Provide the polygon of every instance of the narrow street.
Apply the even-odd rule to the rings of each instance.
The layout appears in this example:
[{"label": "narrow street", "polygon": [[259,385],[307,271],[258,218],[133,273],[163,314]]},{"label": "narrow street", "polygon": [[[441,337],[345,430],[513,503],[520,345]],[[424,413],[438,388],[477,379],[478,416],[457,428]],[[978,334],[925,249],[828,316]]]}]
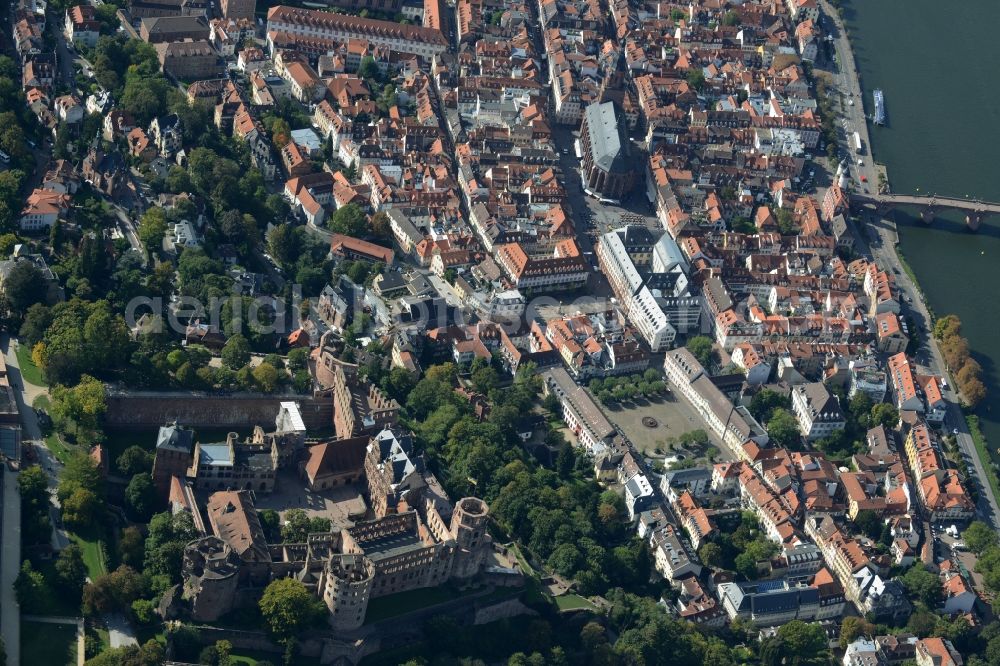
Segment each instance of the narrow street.
[{"label": "narrow street", "polygon": [[118,223],[118,227],[122,234],[128,241],[133,250],[139,253],[142,258],[142,263],[144,267],[148,266],[149,260],[146,249],[141,242],[138,236],[134,225],[127,212],[115,203],[113,201],[111,204]]},{"label": "narrow street", "polygon": [[52,546],[56,551],[66,547],[70,542],[67,534],[61,525],[56,494],[58,479],[62,464],[47,447],[32,403],[39,395],[48,395],[45,387],[36,386],[25,381],[20,371],[15,349],[18,341],[5,335],[0,340],[0,347],[5,355],[8,372],[18,404],[23,430],[22,438],[25,443],[30,442],[34,445],[39,464],[48,476],[52,505],[50,509],[50,518],[53,527]]},{"label": "narrow street", "polygon": [[[894,272],[897,286],[902,294],[909,298],[904,298],[902,314],[910,317],[918,329],[910,334],[919,337],[922,342],[918,356],[924,362],[918,364],[932,374],[948,377],[948,372],[936,340],[932,336],[933,321],[924,303],[921,293],[904,269],[895,250],[898,239],[894,226],[888,224],[872,223],[864,226],[877,236],[877,242],[870,245],[870,252],[879,265]],[[976,449],[960,406],[961,400],[950,381],[949,388],[941,390],[949,406],[943,429],[947,432],[959,431],[956,438],[963,457],[975,472],[980,492],[978,510],[982,518],[996,528],[1000,526],[1000,506],[987,479],[987,471]]]},{"label": "narrow street", "polygon": [[8,664],[20,664],[20,609],[14,589],[14,583],[19,573],[21,561],[20,545],[21,541],[20,497],[17,486],[17,473],[6,468],[3,469],[2,488],[2,519],[3,523],[2,536],[3,542],[0,548],[0,622],[0,634],[3,638]]}]

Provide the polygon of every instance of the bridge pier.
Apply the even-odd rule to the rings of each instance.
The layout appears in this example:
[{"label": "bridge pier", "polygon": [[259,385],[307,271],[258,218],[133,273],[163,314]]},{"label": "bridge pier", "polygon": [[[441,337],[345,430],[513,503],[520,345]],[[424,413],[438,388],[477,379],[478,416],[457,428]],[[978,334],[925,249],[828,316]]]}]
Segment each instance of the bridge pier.
[{"label": "bridge pier", "polygon": [[968,213],[965,218],[966,224],[969,230],[976,232],[980,228],[982,221],[986,218],[986,213],[982,211],[974,211]]},{"label": "bridge pier", "polygon": [[934,221],[935,215],[935,210],[933,206],[929,206],[920,211],[920,216],[923,222],[929,225]]}]

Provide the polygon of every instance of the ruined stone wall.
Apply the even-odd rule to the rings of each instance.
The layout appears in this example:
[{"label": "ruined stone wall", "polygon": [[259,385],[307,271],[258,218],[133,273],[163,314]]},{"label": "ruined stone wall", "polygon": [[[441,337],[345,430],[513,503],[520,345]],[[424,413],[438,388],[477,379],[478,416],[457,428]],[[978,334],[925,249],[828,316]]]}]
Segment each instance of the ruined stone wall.
[{"label": "ruined stone wall", "polygon": [[289,396],[252,394],[208,395],[191,392],[138,392],[125,395],[109,391],[106,424],[110,429],[146,429],[155,428],[173,421],[194,428],[230,429],[244,431],[260,424],[266,430],[272,429],[282,401],[293,401],[299,404],[304,424],[311,430],[329,430],[333,422],[333,407],[330,398],[307,396]]}]

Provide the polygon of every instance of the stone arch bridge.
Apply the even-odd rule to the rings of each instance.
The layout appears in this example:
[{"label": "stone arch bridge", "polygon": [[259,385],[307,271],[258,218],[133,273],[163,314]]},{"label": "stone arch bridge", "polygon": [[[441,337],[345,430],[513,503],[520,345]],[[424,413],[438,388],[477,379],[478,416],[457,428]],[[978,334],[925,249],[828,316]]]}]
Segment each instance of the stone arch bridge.
[{"label": "stone arch bridge", "polygon": [[939,211],[954,210],[964,214],[967,227],[973,231],[978,230],[982,222],[987,218],[994,215],[1000,215],[1000,203],[990,202],[972,199],[898,194],[870,194],[853,192],[850,196],[851,206],[873,207],[878,215],[884,215],[894,209],[905,206],[918,208],[921,219],[930,225]]}]

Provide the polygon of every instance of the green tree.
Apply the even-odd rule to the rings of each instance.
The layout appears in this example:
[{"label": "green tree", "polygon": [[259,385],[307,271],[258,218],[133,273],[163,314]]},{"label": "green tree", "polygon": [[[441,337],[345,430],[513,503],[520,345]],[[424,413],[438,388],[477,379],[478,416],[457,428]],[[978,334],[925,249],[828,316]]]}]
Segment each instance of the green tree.
[{"label": "green tree", "polygon": [[700,546],[698,550],[698,556],[704,565],[715,568],[723,568],[723,552],[721,547],[715,543],[709,542]]},{"label": "green tree", "polygon": [[23,612],[32,613],[40,610],[51,593],[41,572],[34,570],[29,560],[24,560],[21,567],[19,574],[14,583],[14,587],[18,602]]},{"label": "green tree", "polygon": [[687,83],[695,90],[699,92],[704,88],[706,79],[703,70],[699,68],[688,70],[686,77]]},{"label": "green tree", "polygon": [[906,589],[910,596],[921,601],[929,608],[936,608],[942,597],[942,588],[940,580],[937,575],[928,570],[922,563],[916,563],[901,577],[901,581]]},{"label": "green tree", "polygon": [[62,515],[64,522],[71,527],[79,529],[86,529],[93,526],[98,517],[98,513],[103,505],[101,500],[93,491],[79,487],[74,489],[70,495],[61,501]]},{"label": "green tree", "polygon": [[795,417],[785,409],[777,408],[772,412],[772,416],[766,425],[768,433],[772,442],[778,446],[784,447],[795,448],[801,440],[799,426]]},{"label": "green tree", "polygon": [[286,364],[289,370],[294,372],[307,368],[309,355],[309,350],[303,347],[300,347],[290,350],[286,358]]},{"label": "green tree", "polygon": [[138,231],[139,239],[150,253],[158,253],[162,248],[162,243],[168,227],[166,214],[163,208],[148,208],[141,218]]},{"label": "green tree", "polygon": [[127,487],[125,493],[126,501],[136,517],[145,522],[153,513],[158,502],[158,496],[150,474],[146,472],[134,474]]},{"label": "green tree", "polygon": [[226,366],[235,371],[243,367],[249,363],[251,358],[251,351],[249,343],[245,337],[241,334],[237,334],[232,336],[228,339],[221,352],[222,361]]},{"label": "green tree", "polygon": [[352,203],[341,207],[334,212],[329,221],[329,227],[332,231],[349,236],[359,237],[364,235],[367,228],[367,220],[365,215],[358,205]]},{"label": "green tree", "polygon": [[279,380],[277,369],[267,363],[262,363],[253,369],[252,374],[255,381],[262,391],[266,393],[273,393],[277,388]]},{"label": "green tree", "polygon": [[124,450],[116,461],[116,465],[121,474],[128,477],[144,472],[151,472],[154,458],[153,454],[140,446],[136,445],[132,445]]},{"label": "green tree", "polygon": [[858,512],[854,519],[854,523],[859,532],[873,540],[878,540],[883,526],[882,522],[874,511],[865,509]]},{"label": "green tree", "polygon": [[842,622],[840,640],[840,645],[841,649],[846,649],[852,642],[861,637],[869,637],[874,635],[875,630],[874,626],[863,618],[854,616],[844,617]]},{"label": "green tree", "polygon": [[87,666],[154,666],[164,663],[166,659],[162,645],[154,639],[150,639],[141,646],[133,645],[106,650],[86,662]]},{"label": "green tree", "polygon": [[782,208],[777,208],[775,214],[776,220],[779,230],[782,235],[796,235],[799,231],[799,226],[796,222],[794,217],[789,210]]},{"label": "green tree", "polygon": [[49,511],[51,506],[48,488],[48,477],[42,468],[38,465],[32,465],[23,469],[18,476],[18,488],[21,496],[22,526],[22,537],[25,544],[35,544],[48,543],[51,538],[51,522],[49,516]]},{"label": "green tree", "polygon": [[53,321],[52,309],[41,303],[36,303],[28,308],[19,332],[20,343],[31,349],[43,339],[46,331]]},{"label": "green tree", "polygon": [[998,538],[996,533],[986,523],[976,520],[969,524],[963,532],[962,537],[969,550],[975,554],[980,555],[991,547],[996,547],[998,544]]},{"label": "green tree", "polygon": [[184,512],[173,515],[168,511],[154,515],[150,520],[145,547],[144,573],[152,577],[160,576],[170,584],[180,582],[181,564],[184,547],[197,536],[190,513]]},{"label": "green tree", "polygon": [[104,384],[97,379],[85,375],[75,387],[57,386],[52,393],[51,414],[54,422],[61,431],[73,434],[84,443],[91,443],[98,438],[102,420],[107,408]]},{"label": "green tree", "polygon": [[153,78],[139,77],[129,77],[126,82],[123,95],[121,99],[123,108],[131,114],[139,126],[145,126],[166,107],[167,82],[160,77]]},{"label": "green tree", "polygon": [[156,606],[153,600],[145,599],[136,599],[131,605],[132,615],[140,625],[150,625],[157,619],[156,612]]},{"label": "green tree", "polygon": [[265,206],[277,228],[285,225],[281,224],[286,218],[290,212],[290,207],[288,202],[281,196],[277,194],[273,194],[268,196],[265,202]]},{"label": "green tree", "polygon": [[749,410],[754,417],[763,422],[767,422],[775,409],[782,408],[786,410],[791,409],[791,402],[789,397],[771,389],[763,389],[754,395],[749,406]]},{"label": "green tree", "polygon": [[144,539],[142,533],[137,526],[129,526],[122,530],[118,540],[118,556],[120,562],[133,568],[138,569],[142,567],[144,554]]},{"label": "green tree", "polygon": [[377,83],[381,78],[381,71],[373,57],[369,56],[364,56],[360,64],[358,70],[358,76],[366,82],[370,86]]},{"label": "green tree", "polygon": [[117,611],[122,612],[130,610],[133,602],[141,596],[145,589],[143,576],[129,567],[123,565],[113,571],[99,576],[93,581],[85,586],[83,592],[83,608],[84,614],[89,616]]},{"label": "green tree", "polygon": [[777,647],[777,659],[775,659],[771,650],[765,650],[765,644],[761,648],[761,663],[768,665],[783,663],[808,664],[826,664],[829,658],[826,633],[820,625],[808,623],[798,620],[793,620],[779,628],[775,637],[764,643],[770,643],[770,647]]},{"label": "green tree", "polygon": [[24,315],[31,306],[45,301],[48,290],[47,282],[39,269],[32,263],[28,261],[17,261],[4,280],[4,294],[13,312],[19,317]]},{"label": "green tree", "polygon": [[17,475],[19,494],[20,492],[22,504],[48,504],[49,500],[48,485],[48,478],[42,467],[36,464],[25,468]]},{"label": "green tree", "polygon": [[79,546],[74,543],[67,546],[60,552],[55,564],[55,568],[60,585],[64,589],[69,591],[75,596],[79,595],[86,581],[87,573],[87,568],[83,560],[82,551]]},{"label": "green tree", "polygon": [[302,509],[292,509],[286,512],[284,525],[281,528],[281,534],[282,540],[286,543],[304,543],[308,534],[309,523],[307,515]]},{"label": "green tree", "polygon": [[714,356],[713,347],[713,341],[708,336],[694,336],[687,341],[685,347],[701,364],[707,368],[711,365]]},{"label": "green tree", "polygon": [[871,408],[870,425],[873,426],[881,425],[889,429],[895,428],[899,421],[899,414],[897,408],[893,405],[889,403],[880,403]]},{"label": "green tree", "polygon": [[281,578],[271,582],[264,591],[259,603],[259,607],[265,621],[273,634],[283,639],[291,638],[318,621],[326,614],[327,610],[323,602],[308,590],[303,583],[293,578]]},{"label": "green tree", "polygon": [[266,538],[269,543],[278,543],[281,539],[281,518],[277,511],[270,509],[265,509],[258,512],[259,519]]},{"label": "green tree", "polygon": [[276,224],[269,232],[267,237],[269,254],[282,266],[287,266],[293,263],[299,256],[301,244],[301,238],[297,232],[297,228],[287,224]]},{"label": "green tree", "polygon": [[496,387],[499,381],[499,376],[494,368],[487,366],[476,371],[471,377],[473,385],[479,393],[487,394]]},{"label": "green tree", "polygon": [[60,475],[57,495],[61,502],[77,489],[81,488],[99,495],[102,491],[102,484],[101,473],[95,460],[81,451],[75,451],[68,457]]}]

